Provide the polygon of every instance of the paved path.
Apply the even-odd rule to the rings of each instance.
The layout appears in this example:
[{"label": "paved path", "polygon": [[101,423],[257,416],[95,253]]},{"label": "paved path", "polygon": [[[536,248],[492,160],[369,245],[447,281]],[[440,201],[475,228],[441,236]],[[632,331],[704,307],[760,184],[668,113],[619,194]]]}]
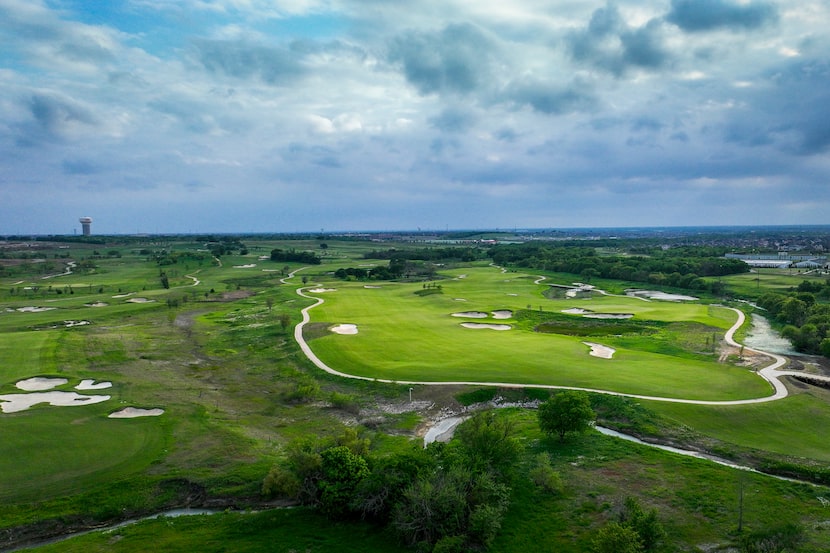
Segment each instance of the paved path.
[{"label": "paved path", "polygon": [[[308,295],[304,292],[310,286],[297,289],[297,294],[308,299],[315,300],[314,304],[302,309],[302,320],[295,328],[294,336],[304,354],[319,368],[330,374],[346,378],[397,384],[434,386],[463,385],[531,388],[576,390],[620,396],[646,400],[699,405],[740,405],[769,402],[787,397],[788,391],[784,383],[779,378],[783,376],[805,376],[804,373],[777,370],[788,362],[785,357],[744,346],[744,351],[750,351],[771,357],[774,362],[758,371],[759,375],[770,383],[774,391],[772,395],[758,398],[722,401],[699,400],[630,394],[598,389],[567,386],[514,383],[508,382],[464,381],[414,381],[373,378],[347,374],[332,368],[317,357],[303,337],[303,328],[310,320],[309,311],[324,302],[323,298]],[[731,346],[742,347],[734,339],[734,334],[745,321],[745,314],[738,309],[730,308],[738,314],[738,321],[726,332],[725,339]],[[808,375],[813,378],[830,382],[830,378],[816,375]],[[298,269],[280,281],[284,283],[302,269]],[[535,283],[541,283],[542,277]]]}]

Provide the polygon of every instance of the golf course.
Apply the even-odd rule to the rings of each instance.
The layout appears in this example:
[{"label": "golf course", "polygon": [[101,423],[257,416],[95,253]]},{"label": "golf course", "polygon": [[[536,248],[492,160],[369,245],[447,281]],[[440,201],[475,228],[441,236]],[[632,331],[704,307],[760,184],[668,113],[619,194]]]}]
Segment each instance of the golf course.
[{"label": "golf course", "polygon": [[[264,483],[276,467],[288,467],[295,452],[345,443],[368,458],[373,469],[401,455],[422,455],[424,434],[443,419],[491,409],[514,430],[522,451],[510,489],[510,503],[489,551],[521,551],[544,539],[550,551],[585,551],[627,496],[657,510],[671,538],[660,551],[678,551],[690,544],[738,543],[736,483],[747,482],[746,525],[755,530],[777,527],[784,511],[816,552],[826,536],[830,452],[823,437],[830,420],[830,391],[792,378],[805,374],[822,382],[820,362],[741,347],[752,328],[749,305],[703,291],[676,289],[493,264],[481,247],[472,259],[408,263],[405,276],[392,278],[354,276],[396,264],[378,256],[376,241],[314,237],[266,238],[110,238],[106,244],[75,242],[20,243],[6,249],[0,292],[0,551],[31,545],[34,551],[142,551],[158,541],[166,551],[257,551],[276,543],[279,550],[408,551],[392,531],[358,519],[335,522],[288,494],[266,493]],[[589,431],[561,442],[539,431],[535,407],[563,390],[587,391],[598,423],[652,441],[710,453],[740,465],[799,480],[795,483],[683,457]],[[550,496],[527,479],[534,458],[543,454],[562,479],[562,490]],[[49,544],[47,540],[147,516],[137,524]],[[155,520],[156,514],[182,508],[206,509],[211,514]],[[779,273],[774,280],[776,290],[798,285],[798,278]],[[424,252],[405,242],[394,242],[395,251]],[[300,253],[316,263],[292,260]],[[732,278],[742,290],[747,280]]]}]

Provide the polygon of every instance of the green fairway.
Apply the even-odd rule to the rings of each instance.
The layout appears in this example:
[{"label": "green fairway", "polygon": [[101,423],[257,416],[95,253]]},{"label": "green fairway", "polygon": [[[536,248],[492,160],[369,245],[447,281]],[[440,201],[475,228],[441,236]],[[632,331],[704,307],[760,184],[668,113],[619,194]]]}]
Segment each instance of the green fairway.
[{"label": "green fairway", "polygon": [[[517,316],[524,310],[562,310],[578,306],[598,312],[634,314],[633,320],[650,320],[665,323],[688,321],[707,325],[720,334],[734,321],[734,313],[704,305],[639,300],[634,298],[596,296],[592,299],[547,300],[541,295],[547,285],[534,283],[536,276],[502,272],[495,268],[470,268],[455,272],[455,279],[442,281],[440,294],[419,295],[423,284],[385,284],[377,288],[358,283],[330,282],[325,285],[331,291],[315,293],[326,301],[311,311],[312,321],[332,325],[342,323],[357,324],[357,335],[327,335],[310,342],[316,354],[336,370],[364,377],[396,380],[493,382],[567,386],[609,390],[626,393],[690,399],[731,400],[765,396],[771,392],[769,385],[747,370],[710,361],[659,354],[644,349],[618,348],[611,360],[589,356],[590,348],[581,342],[589,338],[537,333],[519,327],[514,319],[495,319],[493,311],[510,310]],[[461,327],[462,322],[511,324],[511,330],[472,329]],[[471,311],[486,313],[486,318],[458,317],[452,315]]]}]

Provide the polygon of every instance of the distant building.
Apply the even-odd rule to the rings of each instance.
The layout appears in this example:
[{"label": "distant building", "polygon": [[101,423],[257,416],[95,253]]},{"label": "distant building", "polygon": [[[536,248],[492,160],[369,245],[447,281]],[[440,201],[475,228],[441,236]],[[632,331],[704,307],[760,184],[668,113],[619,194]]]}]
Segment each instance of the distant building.
[{"label": "distant building", "polygon": [[820,268],[827,265],[829,259],[825,256],[805,255],[799,255],[789,254],[785,252],[779,252],[776,254],[726,254],[725,258],[740,259],[752,267],[757,268],[779,268],[783,269],[792,267],[799,268]]},{"label": "distant building", "polygon": [[85,236],[91,236],[91,231],[92,217],[82,217],[78,220],[82,225],[82,234]]}]

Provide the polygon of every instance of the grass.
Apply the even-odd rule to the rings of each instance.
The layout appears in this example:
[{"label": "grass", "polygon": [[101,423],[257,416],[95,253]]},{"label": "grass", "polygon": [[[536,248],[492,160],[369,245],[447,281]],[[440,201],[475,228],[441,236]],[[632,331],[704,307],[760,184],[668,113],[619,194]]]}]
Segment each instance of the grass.
[{"label": "grass", "polygon": [[[13,383],[32,376],[67,377],[66,391],[85,378],[113,381],[112,401],[81,407],[39,407],[16,414],[1,414],[0,469],[0,533],[23,527],[60,530],[79,522],[106,521],[186,503],[193,492],[242,505],[256,503],[262,478],[291,439],[340,434],[343,420],[362,420],[355,408],[406,400],[409,386],[345,380],[320,372],[300,354],[291,336],[301,308],[312,302],[295,295],[302,276],[338,291],[324,295],[327,303],[311,312],[318,330],[311,347],[334,366],[369,375],[432,380],[500,380],[578,385],[666,395],[723,399],[764,395],[769,391],[750,371],[716,363],[710,350],[712,332],[721,336],[735,318],[731,311],[703,304],[677,304],[598,296],[578,300],[546,298],[534,275],[499,271],[483,264],[445,271],[439,293],[418,297],[422,284],[380,283],[380,290],[331,279],[334,268],[381,262],[361,258],[375,244],[329,240],[325,252],[311,239],[303,242],[251,241],[249,256],[223,256],[221,265],[192,262],[166,268],[172,289],[162,289],[156,265],[129,247],[121,248],[122,257],[97,260],[95,270],[44,280],[33,274],[0,278],[0,393],[19,393]],[[534,430],[534,413],[515,412],[528,452],[550,451],[568,486],[563,497],[546,497],[520,483],[495,550],[584,550],[591,532],[610,517],[617,498],[631,493],[660,508],[668,529],[690,544],[717,542],[732,532],[735,473],[594,435],[563,444],[547,441]],[[51,546],[50,551],[144,551],[151,547],[171,551],[249,551],[400,550],[391,537],[368,525],[334,525],[303,509],[149,521],[107,534],[94,534]],[[638,402],[676,427],[686,426],[730,444],[827,462],[827,450],[820,441],[828,416],[826,397],[801,394],[787,400],[744,408],[695,407]],[[821,518],[815,489],[751,478],[750,526],[770,523],[776,510],[810,523]],[[588,328],[588,335],[619,350],[612,361],[591,358],[581,336],[534,333],[533,328],[545,317],[573,330],[585,321],[560,312],[569,307],[634,313],[631,329],[616,335],[604,321]],[[424,419],[411,412],[374,419],[373,452],[386,454],[404,447]],[[285,286],[279,283],[281,265],[257,259],[274,247],[312,249],[322,255],[324,264],[306,269]],[[514,310],[513,331],[500,333],[462,329],[452,312]],[[538,389],[466,388],[456,400],[466,404],[497,393],[509,398],[544,398]],[[123,406],[165,408],[161,418],[110,420],[105,415]],[[413,385],[415,398],[449,405],[460,390]],[[325,328],[345,321],[359,324],[358,336],[333,336]],[[159,301],[138,305],[114,296],[129,292]],[[88,327],[46,329],[65,320],[91,320]],[[13,309],[33,305],[59,308],[41,313],[22,313]],[[183,242],[166,245],[176,251],[192,251],[205,245]],[[221,300],[223,292],[242,290],[252,295],[231,301]],[[75,260],[92,255],[92,248],[68,249]],[[289,313],[292,324],[283,331],[278,316]],[[626,284],[594,283],[619,292]],[[188,299],[177,308],[167,308],[169,299]],[[38,292],[22,290],[30,284],[41,284]],[[335,408],[319,408],[334,397]],[[659,427],[656,414],[646,424]],[[255,269],[233,269],[255,262]],[[87,307],[101,300],[107,307]],[[575,277],[559,276],[567,284]]]},{"label": "grass", "polygon": [[767,451],[785,455],[830,462],[830,451],[826,438],[826,430],[830,425],[830,403],[826,392],[817,391],[813,393],[797,393],[779,401],[763,404],[728,406],[701,406],[652,402],[643,402],[649,409],[678,423],[693,428],[704,435],[729,443],[748,448],[762,448]]},{"label": "grass", "polygon": [[[662,324],[688,322],[704,325],[720,335],[729,325],[730,311],[705,305],[642,301],[631,298],[601,297],[589,300],[550,301],[541,296],[543,289],[532,276],[512,273],[506,275],[493,268],[469,268],[454,272],[465,277],[441,282],[444,294],[421,297],[415,294],[423,287],[418,284],[386,284],[378,289],[368,289],[359,283],[337,283],[336,291],[323,294],[326,303],[310,311],[314,322],[358,324],[358,335],[327,335],[310,342],[316,354],[336,369],[354,375],[395,380],[434,381],[506,382],[521,384],[554,385],[604,389],[635,394],[698,399],[739,399],[769,395],[770,387],[748,371],[691,356],[677,357],[677,348],[660,351],[650,345],[647,337],[617,341],[619,346],[613,360],[591,357],[581,337],[536,333],[514,322],[519,328],[506,332],[463,329],[459,323],[465,319],[451,316],[457,312],[511,310],[517,313],[538,304],[560,318],[564,308],[589,305],[594,311],[634,313],[634,321],[658,321]],[[475,322],[505,322],[489,318]],[[708,381],[706,387],[699,386],[702,380]]]}]

